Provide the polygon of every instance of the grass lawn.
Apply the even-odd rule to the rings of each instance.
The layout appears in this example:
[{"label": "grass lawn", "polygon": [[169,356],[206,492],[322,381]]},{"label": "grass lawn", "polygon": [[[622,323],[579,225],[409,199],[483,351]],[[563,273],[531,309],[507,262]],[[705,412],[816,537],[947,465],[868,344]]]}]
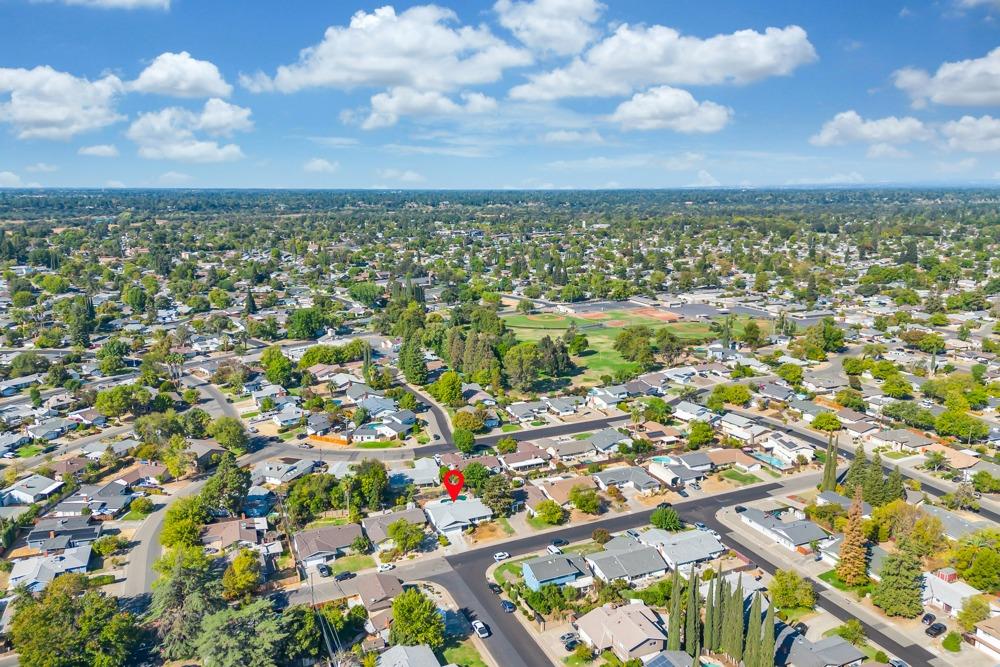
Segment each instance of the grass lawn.
[{"label": "grass lawn", "polygon": [[430,443],[430,436],[423,432],[416,436],[416,440],[418,444],[422,445]]},{"label": "grass lawn", "polygon": [[278,434],[278,437],[284,441],[291,440],[299,434],[305,432],[305,429],[302,427],[297,427],[286,432]]},{"label": "grass lawn", "polygon": [[327,517],[314,520],[305,526],[305,529],[310,529],[325,526],[330,526],[343,525],[347,523],[347,518]]},{"label": "grass lawn", "polygon": [[19,458],[33,457],[40,454],[45,450],[42,446],[35,444],[29,444],[31,445],[26,445],[18,449],[16,453]]},{"label": "grass lawn", "polygon": [[515,532],[513,528],[506,517],[500,517],[495,521],[501,528],[507,536],[512,536]]},{"label": "grass lawn", "polygon": [[542,530],[553,527],[552,524],[542,521],[539,517],[535,516],[526,517],[526,521],[530,526],[536,530]]},{"label": "grass lawn", "polygon": [[397,440],[395,441],[376,441],[356,443],[355,447],[363,449],[378,449],[395,448],[401,446],[402,442]]},{"label": "grass lawn", "polygon": [[[866,641],[854,647],[856,648],[865,655],[868,660],[874,660],[878,650]],[[822,635],[824,638],[836,635],[837,628],[833,628],[826,631]]]},{"label": "grass lawn", "polygon": [[841,580],[837,574],[835,569],[832,569],[819,575],[819,579],[823,580],[839,590],[844,591],[853,591],[860,597],[866,596],[870,591],[871,585],[867,584],[851,587]]},{"label": "grass lawn", "polygon": [[734,469],[730,469],[719,473],[721,477],[728,479],[742,485],[757,483],[763,481],[763,480],[755,475],[740,472]]},{"label": "grass lawn", "polygon": [[360,555],[352,555],[339,558],[330,564],[331,569],[334,574],[348,571],[353,572],[375,567],[375,561],[371,556],[358,554]]},{"label": "grass lawn", "polygon": [[501,426],[501,432],[507,433],[512,432],[518,431],[522,428],[520,424],[507,423]]},{"label": "grass lawn", "polygon": [[580,433],[572,435],[572,439],[577,440],[584,440],[592,436],[592,432],[583,432],[585,433]]},{"label": "grass lawn", "polygon": [[454,664],[460,667],[487,667],[480,654],[470,639],[465,639],[460,643],[447,645],[443,652],[444,662],[448,664]]},{"label": "grass lawn", "polygon": [[533,558],[531,556],[518,559],[506,561],[499,566],[494,570],[493,577],[498,584],[503,585],[508,579],[513,580],[521,579],[522,573],[521,564]]},{"label": "grass lawn", "polygon": [[252,411],[250,412],[244,413],[239,416],[244,419],[249,419],[257,416],[260,414],[259,411]]},{"label": "grass lawn", "polygon": [[603,550],[603,546],[594,541],[590,541],[580,544],[572,545],[562,548],[564,553],[577,554],[583,556],[599,552]]},{"label": "grass lawn", "polygon": [[896,460],[906,458],[912,456],[912,454],[904,452],[892,450],[893,451],[886,451],[880,452],[881,456]]},{"label": "grass lawn", "polygon": [[132,510],[125,515],[120,519],[123,521],[141,521],[145,519],[150,514],[142,513]]},{"label": "grass lawn", "polygon": [[780,478],[782,474],[778,472],[766,467],[762,467],[762,471],[767,474],[773,478]]},{"label": "grass lawn", "polygon": [[543,420],[535,420],[530,423],[530,425],[535,427],[544,426],[549,422],[547,422]]},{"label": "grass lawn", "polygon": [[784,608],[779,611],[777,615],[788,624],[793,625],[806,618],[810,617],[816,613],[812,608],[804,607],[796,607],[794,608]]}]

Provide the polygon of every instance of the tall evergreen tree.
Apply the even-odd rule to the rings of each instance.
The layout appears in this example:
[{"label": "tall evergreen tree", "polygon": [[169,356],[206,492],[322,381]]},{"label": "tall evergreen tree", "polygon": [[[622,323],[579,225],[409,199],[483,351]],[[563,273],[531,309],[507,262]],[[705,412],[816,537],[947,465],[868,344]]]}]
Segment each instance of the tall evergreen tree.
[{"label": "tall evergreen tree", "polygon": [[921,563],[913,548],[904,541],[898,550],[884,559],[879,575],[880,580],[872,592],[872,601],[888,615],[913,618],[922,612],[922,580]]},{"label": "tall evergreen tree", "polygon": [[849,467],[844,480],[844,486],[848,494],[853,495],[854,487],[863,485],[868,467],[867,455],[864,449],[863,445],[859,445],[855,451],[855,456]]},{"label": "tall evergreen tree", "polygon": [[244,306],[244,314],[249,315],[255,314],[257,311],[257,307],[251,290],[249,286],[247,289],[245,301]]},{"label": "tall evergreen tree", "polygon": [[745,647],[743,658],[745,667],[759,667],[760,663],[761,602],[760,594],[755,592],[747,620],[747,625]]},{"label": "tall evergreen tree", "polygon": [[766,617],[763,626],[763,635],[761,640],[760,657],[760,665],[767,667],[776,664],[774,659],[775,653],[775,626],[774,605],[769,603]]},{"label": "tall evergreen tree", "polygon": [[681,626],[680,622],[681,612],[681,579],[679,575],[679,571],[675,568],[673,574],[670,603],[670,613],[668,621],[668,650],[680,650],[681,646]]},{"label": "tall evergreen tree", "polygon": [[882,500],[884,505],[897,499],[905,498],[905,490],[901,473],[897,464],[889,475],[886,481]]},{"label": "tall evergreen tree", "polygon": [[867,581],[867,566],[868,554],[862,524],[862,487],[856,486],[854,492],[854,497],[848,512],[848,517],[840,550],[840,559],[836,569],[838,577],[849,586],[861,585]]},{"label": "tall evergreen tree", "polygon": [[720,650],[722,639],[724,623],[724,607],[729,595],[729,585],[727,580],[722,579],[721,574],[721,563],[718,569],[716,578],[719,582],[715,590],[715,594],[713,620],[713,625],[711,631],[711,643],[706,647],[711,651],[716,652]]},{"label": "tall evergreen tree", "polygon": [[830,432],[826,453],[826,458],[824,465],[822,488],[823,491],[831,491],[835,490],[837,481],[837,463],[836,448],[834,444],[834,434]]},{"label": "tall evergreen tree", "polygon": [[743,650],[744,615],[744,595],[741,577],[726,604],[725,621],[722,651],[731,658],[734,662],[738,663],[742,660]]},{"label": "tall evergreen tree", "polygon": [[712,650],[712,633],[714,625],[715,601],[715,591],[718,578],[714,577],[709,582],[705,603],[705,615],[703,631],[703,644],[706,649]]},{"label": "tall evergreen tree", "polygon": [[688,585],[689,591],[686,611],[685,640],[685,649],[689,655],[695,657],[700,649],[700,597],[698,589],[697,580],[693,565],[692,565],[689,576],[689,581]]},{"label": "tall evergreen tree", "polygon": [[873,455],[870,463],[865,473],[863,483],[863,500],[874,506],[880,506],[884,504],[883,498],[885,491],[885,486],[880,454],[877,450]]}]

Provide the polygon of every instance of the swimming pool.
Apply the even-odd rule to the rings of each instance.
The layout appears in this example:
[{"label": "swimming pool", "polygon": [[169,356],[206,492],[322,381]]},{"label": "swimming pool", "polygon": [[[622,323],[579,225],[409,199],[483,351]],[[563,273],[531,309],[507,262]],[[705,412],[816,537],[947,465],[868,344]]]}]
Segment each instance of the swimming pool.
[{"label": "swimming pool", "polygon": [[757,452],[752,452],[750,456],[765,463],[766,464],[779,470],[785,470],[791,467],[779,459],[773,456]]},{"label": "swimming pool", "polygon": [[677,461],[670,456],[662,455],[654,456],[649,460],[665,465],[676,465]]}]

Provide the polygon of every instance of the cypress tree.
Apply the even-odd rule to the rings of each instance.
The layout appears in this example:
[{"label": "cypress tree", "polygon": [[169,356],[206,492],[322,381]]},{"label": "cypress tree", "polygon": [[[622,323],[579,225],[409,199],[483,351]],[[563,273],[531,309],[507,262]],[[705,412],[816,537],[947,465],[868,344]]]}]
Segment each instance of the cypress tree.
[{"label": "cypress tree", "polygon": [[692,566],[690,571],[688,584],[689,590],[686,613],[685,638],[685,649],[692,657],[696,656],[699,649],[700,623],[700,599],[694,567]]},{"label": "cypress tree", "polygon": [[704,640],[703,644],[706,649],[712,650],[712,634],[714,625],[715,603],[715,592],[717,579],[714,576],[709,583],[705,603],[705,615],[703,631]]},{"label": "cypress tree", "polygon": [[865,473],[863,483],[863,500],[874,506],[880,506],[884,503],[883,499],[884,491],[884,480],[880,454],[877,450],[873,455],[870,463]]},{"label": "cypress tree", "polygon": [[713,652],[718,652],[721,647],[724,624],[724,614],[726,603],[729,597],[729,586],[728,581],[721,578],[721,564],[716,574],[719,582],[715,590],[715,594],[713,620],[713,624],[711,632],[711,644],[706,647]]},{"label": "cypress tree", "polygon": [[831,431],[829,437],[824,465],[822,488],[823,491],[832,491],[836,489],[837,465],[836,447],[834,445],[834,435]]},{"label": "cypress tree", "polygon": [[867,456],[863,445],[859,445],[855,451],[855,456],[850,465],[846,474],[844,482],[844,486],[848,494],[853,495],[854,488],[863,484],[865,480],[868,466]]},{"label": "cypress tree", "polygon": [[885,504],[905,497],[905,490],[901,473],[897,465],[890,474],[887,479],[882,500],[884,505]]},{"label": "cypress tree", "polygon": [[867,581],[867,562],[868,556],[862,524],[862,487],[856,486],[854,492],[854,497],[848,512],[848,517],[840,550],[840,559],[836,569],[837,575],[843,582],[850,586],[860,585]]},{"label": "cypress tree", "polygon": [[743,659],[746,667],[757,667],[761,664],[760,643],[761,619],[761,603],[760,594],[755,592],[753,598],[747,622],[746,641]]},{"label": "cypress tree", "polygon": [[247,289],[245,302],[244,307],[244,314],[249,315],[255,314],[257,311],[257,307],[255,301],[253,297],[252,291],[249,286]]},{"label": "cypress tree", "polygon": [[675,568],[673,574],[670,603],[671,607],[668,622],[668,650],[680,650],[681,644],[680,629],[681,601],[680,594],[681,582],[678,570]]},{"label": "cypress tree", "polygon": [[760,655],[760,664],[764,667],[769,667],[774,664],[775,646],[775,629],[774,608],[774,604],[769,604],[763,628],[763,633],[759,655]]},{"label": "cypress tree", "polygon": [[742,661],[743,651],[744,627],[744,599],[745,599],[741,576],[740,576],[733,598],[733,652],[732,656],[736,662]]}]

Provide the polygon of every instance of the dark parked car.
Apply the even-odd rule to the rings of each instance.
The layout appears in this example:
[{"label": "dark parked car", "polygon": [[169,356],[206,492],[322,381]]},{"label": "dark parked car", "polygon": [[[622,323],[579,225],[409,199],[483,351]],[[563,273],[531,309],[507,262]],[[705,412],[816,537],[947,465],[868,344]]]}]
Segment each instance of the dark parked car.
[{"label": "dark parked car", "polygon": [[356,575],[352,572],[343,572],[336,575],[335,580],[339,582],[348,580],[354,578]]},{"label": "dark parked car", "polygon": [[668,502],[662,502],[657,505],[658,510],[659,509],[667,509],[672,507],[672,503]]},{"label": "dark parked car", "polygon": [[941,635],[946,632],[947,628],[944,624],[937,622],[932,624],[925,630],[925,634],[933,638],[935,638]]},{"label": "dark parked car", "polygon": [[680,496],[685,498],[689,497],[689,494],[683,489],[679,489],[677,492]]},{"label": "dark parked car", "polygon": [[489,588],[494,594],[499,595],[503,592],[500,586],[494,583],[489,583]]},{"label": "dark parked car", "polygon": [[746,507],[741,505],[736,505],[734,509],[736,513],[741,513],[746,511]]},{"label": "dark parked car", "polygon": [[578,646],[580,642],[575,639],[569,641],[564,644],[564,649],[569,652],[572,652]]},{"label": "dark parked car", "polygon": [[799,622],[794,627],[796,631],[803,636],[807,635],[808,627],[805,623]]},{"label": "dark parked car", "polygon": [[558,538],[551,541],[551,546],[561,547],[566,546],[569,544],[567,540]]},{"label": "dark parked car", "polygon": [[513,613],[516,608],[514,604],[506,600],[501,600],[501,606],[504,612],[509,613]]},{"label": "dark parked car", "polygon": [[[329,577],[332,572],[329,566],[325,564],[321,564],[316,567],[317,571],[321,577]],[[339,581],[339,574],[338,579]]]},{"label": "dark parked car", "polygon": [[277,592],[270,594],[267,598],[271,604],[274,611],[281,611],[286,608],[287,608],[289,603],[287,595],[283,592]]},{"label": "dark parked car", "polygon": [[921,622],[926,625],[930,625],[936,620],[936,616],[931,613],[925,613],[921,619]]}]

